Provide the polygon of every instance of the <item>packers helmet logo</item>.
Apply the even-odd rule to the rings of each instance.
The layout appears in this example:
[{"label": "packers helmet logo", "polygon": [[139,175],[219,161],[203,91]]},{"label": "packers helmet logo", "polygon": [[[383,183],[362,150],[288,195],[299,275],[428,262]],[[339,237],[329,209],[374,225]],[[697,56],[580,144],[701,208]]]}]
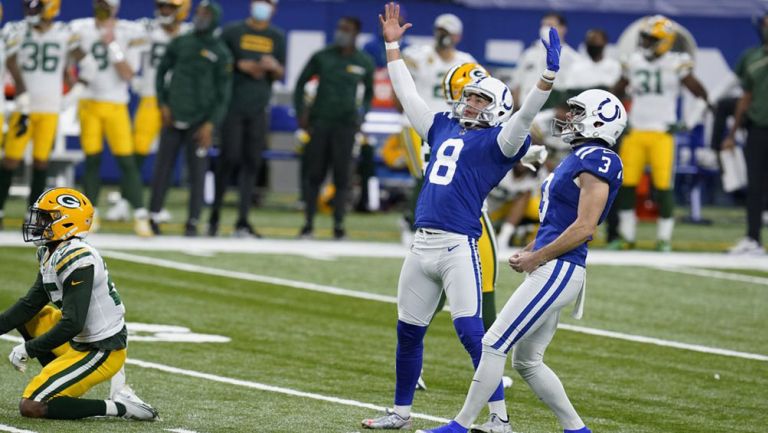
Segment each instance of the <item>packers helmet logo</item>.
[{"label": "packers helmet logo", "polygon": [[68,194],[63,194],[58,196],[56,200],[58,204],[67,208],[71,209],[75,209],[81,207],[81,203],[79,199],[72,195]]},{"label": "packers helmet logo", "polygon": [[472,80],[473,81],[488,76],[488,75],[485,70],[484,70],[480,68],[473,68],[469,73],[469,75]]},{"label": "packers helmet logo", "polygon": [[621,117],[621,108],[617,105],[614,106],[615,110],[612,116],[610,117],[603,115],[602,110],[605,105],[611,102],[609,98],[607,98],[599,104],[597,111],[598,117],[605,122],[611,122]]}]

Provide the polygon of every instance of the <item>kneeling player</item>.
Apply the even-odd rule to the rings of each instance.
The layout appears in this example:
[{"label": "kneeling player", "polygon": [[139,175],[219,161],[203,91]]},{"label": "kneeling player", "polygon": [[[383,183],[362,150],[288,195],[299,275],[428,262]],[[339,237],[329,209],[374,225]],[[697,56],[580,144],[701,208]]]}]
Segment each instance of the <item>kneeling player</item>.
[{"label": "kneeling player", "polygon": [[40,245],[37,254],[39,269],[36,281],[26,295],[0,315],[0,336],[16,328],[27,341],[13,348],[9,358],[14,368],[23,373],[30,358],[37,358],[44,368],[31,381],[24,390],[19,408],[22,416],[34,418],[63,419],[77,419],[95,416],[114,416],[142,420],[156,420],[158,412],[142,401],[126,386],[114,391],[111,400],[93,400],[79,398],[90,389],[120,373],[126,360],[127,332],[124,319],[125,309],[99,252],[83,240],[92,224],[94,209],[90,201],[78,191],[66,188],[54,188],[43,193],[31,207],[28,220],[23,226],[24,241]]}]

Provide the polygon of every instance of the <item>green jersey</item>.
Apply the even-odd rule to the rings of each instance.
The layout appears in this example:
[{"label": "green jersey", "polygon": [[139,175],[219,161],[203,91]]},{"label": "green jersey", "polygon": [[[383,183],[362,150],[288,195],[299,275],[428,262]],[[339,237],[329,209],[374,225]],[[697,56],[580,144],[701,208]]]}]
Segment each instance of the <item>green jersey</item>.
[{"label": "green jersey", "polygon": [[743,72],[740,75],[742,86],[744,90],[752,93],[752,100],[750,105],[747,110],[747,115],[751,122],[757,126],[765,128],[768,127],[768,49],[758,49],[747,52],[741,63]]},{"label": "green jersey", "polygon": [[[272,55],[281,65],[285,65],[286,57],[286,44],[284,32],[276,27],[270,26],[262,30],[255,29],[244,21],[230,25],[224,29],[221,38],[227,46],[232,54],[235,65],[240,60],[259,60],[266,55]],[[257,79],[236,69],[233,75],[233,88],[230,109],[248,113],[262,112],[268,105],[271,95],[272,84],[274,80],[268,73],[263,78]]]}]

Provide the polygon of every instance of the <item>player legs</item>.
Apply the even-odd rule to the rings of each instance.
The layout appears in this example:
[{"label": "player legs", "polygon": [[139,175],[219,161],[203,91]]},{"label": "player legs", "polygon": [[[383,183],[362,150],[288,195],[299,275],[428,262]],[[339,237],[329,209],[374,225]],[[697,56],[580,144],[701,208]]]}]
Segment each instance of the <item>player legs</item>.
[{"label": "player legs", "polygon": [[494,323],[483,339],[483,352],[481,361],[475,374],[462,410],[455,419],[461,426],[469,427],[477,416],[484,402],[493,392],[503,374],[507,353],[511,347],[527,335],[533,333],[547,321],[548,317],[576,299],[583,286],[585,272],[583,267],[559,260],[550,262],[531,273],[509,299]]},{"label": "player legs", "polygon": [[669,251],[674,225],[674,219],[673,215],[674,209],[673,181],[674,173],[674,139],[671,133],[654,133],[650,161],[653,183],[659,198],[659,219],[657,225],[657,251]]},{"label": "player legs", "polygon": [[495,292],[495,287],[498,275],[498,269],[497,254],[498,248],[492,224],[488,213],[484,211],[481,216],[482,232],[481,237],[477,240],[477,245],[481,271],[482,281],[482,316],[485,330],[487,331],[496,319]]},{"label": "player legs", "polygon": [[102,120],[97,105],[96,101],[88,100],[81,100],[79,104],[79,115],[81,130],[81,146],[85,156],[85,169],[83,177],[83,192],[91,201],[96,208],[98,205],[101,184],[100,177],[100,172],[101,156],[103,149],[103,133]]},{"label": "player legs", "polygon": [[636,230],[637,220],[635,209],[636,188],[642,177],[646,163],[646,143],[648,139],[648,132],[640,131],[632,131],[624,138],[620,151],[620,155],[623,165],[623,183],[618,193],[616,202],[619,210],[619,233],[623,240],[632,247],[636,240]]},{"label": "player legs", "polygon": [[153,143],[158,137],[162,126],[160,110],[158,106],[156,97],[142,97],[134,117],[133,133],[134,153],[137,169],[141,170],[144,161],[149,154]]},{"label": "player legs", "polygon": [[[31,132],[27,126],[22,127],[19,123],[21,117],[21,113],[12,113],[9,123],[9,129],[5,137],[4,148],[4,154],[0,168],[0,228],[2,221],[4,206],[8,197],[13,175],[23,158],[24,152],[31,136]],[[0,115],[0,127],[2,127],[2,123],[3,116]]]},{"label": "player legs", "polygon": [[46,187],[47,174],[49,158],[55,142],[58,123],[58,114],[54,113],[32,113],[29,117],[33,147],[33,170],[30,193],[28,199],[30,205],[42,194]]}]

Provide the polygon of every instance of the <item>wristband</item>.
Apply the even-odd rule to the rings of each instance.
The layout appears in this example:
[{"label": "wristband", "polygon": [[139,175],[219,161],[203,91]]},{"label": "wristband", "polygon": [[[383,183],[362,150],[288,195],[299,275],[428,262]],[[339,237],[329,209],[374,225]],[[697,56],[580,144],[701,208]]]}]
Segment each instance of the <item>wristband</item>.
[{"label": "wristband", "polygon": [[548,69],[543,72],[543,73],[541,77],[542,80],[548,83],[552,84],[555,80],[556,74],[555,72]]},{"label": "wristband", "polygon": [[399,49],[399,41],[394,41],[392,42],[385,42],[385,48],[386,50],[390,50]]}]

